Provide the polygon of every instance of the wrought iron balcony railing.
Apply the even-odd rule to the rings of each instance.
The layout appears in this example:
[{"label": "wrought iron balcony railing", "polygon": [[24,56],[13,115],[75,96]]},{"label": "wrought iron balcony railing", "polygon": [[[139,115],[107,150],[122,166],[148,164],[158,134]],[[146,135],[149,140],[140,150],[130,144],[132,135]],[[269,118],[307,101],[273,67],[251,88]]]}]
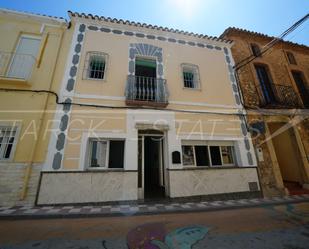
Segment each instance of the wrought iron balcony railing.
[{"label": "wrought iron balcony railing", "polygon": [[128,76],[127,81],[125,96],[126,96],[126,103],[129,105],[144,105],[157,106],[161,106],[165,107],[168,103],[168,93],[166,85],[166,79],[159,79],[151,77],[137,76]]},{"label": "wrought iron balcony railing", "polygon": [[0,51],[0,77],[19,79],[27,80],[30,78],[32,71],[34,65],[36,60],[32,55],[26,54],[21,54],[17,53],[7,52]]},{"label": "wrought iron balcony railing", "polygon": [[289,86],[277,84],[270,84],[271,87],[267,89],[261,87],[262,96],[261,101],[261,107],[268,108],[301,108],[303,107],[299,96],[297,92],[295,92],[292,86]]}]

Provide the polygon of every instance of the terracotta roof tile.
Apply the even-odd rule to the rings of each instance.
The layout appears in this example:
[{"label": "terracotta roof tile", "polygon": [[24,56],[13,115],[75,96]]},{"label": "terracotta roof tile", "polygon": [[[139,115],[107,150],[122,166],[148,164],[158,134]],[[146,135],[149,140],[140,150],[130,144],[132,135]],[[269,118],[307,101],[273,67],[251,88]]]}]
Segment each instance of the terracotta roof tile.
[{"label": "terracotta roof tile", "polygon": [[208,39],[226,43],[232,43],[232,41],[230,40],[209,36],[203,34],[199,34],[191,32],[190,33],[186,31],[171,28],[154,25],[143,23],[142,25],[141,23],[132,21],[113,18],[101,16],[99,17],[96,15],[81,13],[74,12],[70,11],[68,11],[69,16],[72,17],[77,17],[89,19],[95,19],[104,21],[108,22],[124,24],[132,26],[147,28],[152,29],[174,33],[179,34],[195,37]]},{"label": "terracotta roof tile", "polygon": [[[232,32],[246,33],[250,35],[262,37],[262,38],[273,39],[277,38],[278,37],[271,36],[261,33],[248,30],[240,28],[233,27],[229,27],[221,34],[219,38],[224,39],[225,36]],[[303,44],[300,44],[289,41],[281,40],[281,42],[283,42],[292,46],[295,46],[307,49],[309,49],[309,47]]]}]

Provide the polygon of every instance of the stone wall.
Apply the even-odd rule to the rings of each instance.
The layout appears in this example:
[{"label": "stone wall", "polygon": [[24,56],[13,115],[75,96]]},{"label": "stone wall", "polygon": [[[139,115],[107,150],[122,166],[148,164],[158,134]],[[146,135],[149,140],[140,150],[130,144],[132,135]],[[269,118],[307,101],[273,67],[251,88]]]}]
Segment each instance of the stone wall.
[{"label": "stone wall", "polygon": [[[170,197],[174,198],[177,197],[182,197],[197,196],[219,194],[223,194],[240,192],[259,191],[259,183],[257,172],[255,167],[249,168],[244,168],[240,167],[238,168],[222,168],[217,169],[213,168],[205,169],[195,169],[173,170],[169,170],[170,186]],[[250,189],[249,183],[256,183],[256,189]]]},{"label": "stone wall", "polygon": [[82,203],[90,203],[101,202],[116,201],[137,200],[137,172],[133,171],[121,171],[117,172],[105,171],[72,172],[66,171],[68,172],[43,172],[38,197],[38,204],[59,204]]},{"label": "stone wall", "polygon": [[39,177],[41,169],[41,165],[33,164],[32,171],[28,186],[27,195],[24,200],[20,200],[20,196],[22,191],[25,173],[26,168],[26,164],[10,163],[1,163],[0,166],[0,206],[23,205],[33,205],[35,201],[36,193],[39,180]]},{"label": "stone wall", "polygon": [[[309,48],[304,46],[299,46],[284,42],[280,42],[260,57],[255,58],[252,62],[241,68],[238,72],[239,82],[243,96],[245,105],[248,111],[248,115],[247,119],[249,124],[258,121],[269,122],[282,119],[286,122],[291,121],[293,117],[284,113],[279,111],[279,115],[274,115],[270,113],[262,115],[257,114],[261,111],[262,95],[259,83],[254,66],[256,64],[262,64],[267,66],[273,83],[282,85],[291,86],[294,91],[298,94],[298,88],[294,81],[291,73],[293,70],[302,72],[309,88]],[[280,179],[280,171],[278,174],[278,162],[271,160],[271,154],[275,151],[271,151],[270,147],[265,140],[265,134],[261,134],[252,140],[255,147],[258,147],[262,149],[264,161],[258,161],[258,169],[264,196],[273,196],[284,195],[286,192],[283,185],[282,179]],[[252,54],[250,44],[256,44],[261,48],[271,41],[271,38],[253,33],[232,30],[224,34],[226,35],[223,37],[235,41],[232,50],[232,54],[236,64]],[[308,167],[309,159],[309,117],[302,115],[302,121],[296,123],[297,130],[302,142],[297,144],[305,150],[304,167]],[[292,52],[298,65],[291,65],[288,61],[286,51]],[[250,112],[253,108],[255,111]]]}]

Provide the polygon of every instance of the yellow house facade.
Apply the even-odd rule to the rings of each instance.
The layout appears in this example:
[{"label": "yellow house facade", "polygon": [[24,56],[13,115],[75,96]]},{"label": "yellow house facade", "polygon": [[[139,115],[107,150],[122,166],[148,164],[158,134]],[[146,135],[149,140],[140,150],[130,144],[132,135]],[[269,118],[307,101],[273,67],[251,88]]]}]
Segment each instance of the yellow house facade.
[{"label": "yellow house facade", "polygon": [[250,137],[245,124],[244,113],[233,72],[233,60],[230,50],[232,43],[226,40],[149,25],[95,16],[69,12],[71,20],[72,39],[59,90],[59,101],[66,104],[58,105],[53,128],[54,133],[49,142],[46,161],[43,167],[37,198],[37,204],[58,204],[121,201],[160,198],[173,198],[211,196],[260,196],[260,189],[256,166],[256,160]]},{"label": "yellow house facade", "polygon": [[0,9],[0,31],[1,35],[0,46],[0,190],[0,205],[19,205],[34,204],[42,165],[45,159],[50,133],[46,132],[47,120],[54,115],[49,112],[55,109],[55,96],[47,91],[56,91],[59,87],[53,82],[58,82],[56,64],[60,65],[58,75],[62,75],[61,70],[61,54],[65,55],[66,47],[61,45],[69,36],[70,32],[64,32],[67,28],[67,22],[60,18],[51,17],[28,13],[18,12],[4,9]]}]

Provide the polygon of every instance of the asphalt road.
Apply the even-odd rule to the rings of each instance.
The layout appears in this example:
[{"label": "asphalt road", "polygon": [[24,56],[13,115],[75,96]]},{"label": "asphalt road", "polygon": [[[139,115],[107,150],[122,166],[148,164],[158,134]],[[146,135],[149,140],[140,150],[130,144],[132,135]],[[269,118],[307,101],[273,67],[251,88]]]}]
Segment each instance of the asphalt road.
[{"label": "asphalt road", "polygon": [[228,210],[220,211],[171,214],[123,217],[89,218],[59,219],[24,220],[0,220],[0,249],[103,249],[141,248],[150,249],[171,249],[208,248],[215,249],[219,248],[240,249],[264,249],[268,248],[275,249],[309,249],[309,202],[253,208]]}]

